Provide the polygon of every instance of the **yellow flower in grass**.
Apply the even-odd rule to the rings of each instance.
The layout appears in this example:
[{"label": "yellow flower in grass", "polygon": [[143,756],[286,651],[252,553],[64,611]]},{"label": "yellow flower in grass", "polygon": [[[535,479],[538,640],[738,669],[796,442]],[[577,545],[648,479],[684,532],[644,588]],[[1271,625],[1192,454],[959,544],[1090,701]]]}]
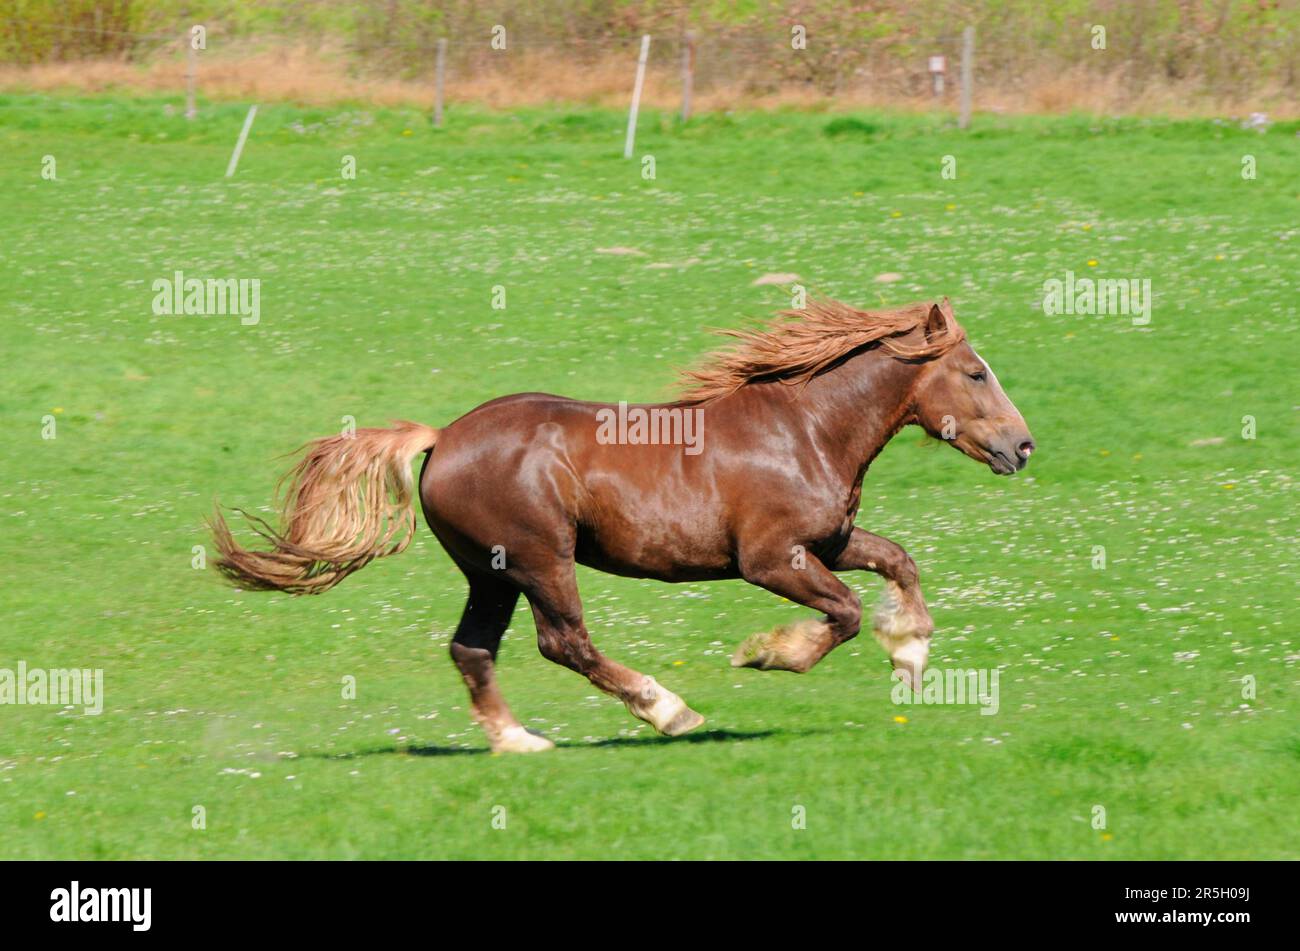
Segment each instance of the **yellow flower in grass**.
[{"label": "yellow flower in grass", "polygon": [[1098,261],[1095,259],[1089,259],[1087,262],[1087,266],[1094,267],[1098,266]]},{"label": "yellow flower in grass", "polygon": [[900,715],[893,717],[893,722],[900,724],[905,724],[908,722],[908,718]]}]

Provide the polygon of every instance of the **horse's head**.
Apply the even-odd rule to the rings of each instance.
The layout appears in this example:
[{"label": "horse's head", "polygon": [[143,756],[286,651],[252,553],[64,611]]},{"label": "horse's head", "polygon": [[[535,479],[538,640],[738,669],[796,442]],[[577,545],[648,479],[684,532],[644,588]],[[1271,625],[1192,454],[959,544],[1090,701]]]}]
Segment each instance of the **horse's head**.
[{"label": "horse's head", "polygon": [[[1036,446],[1025,421],[1004,392],[991,368],[963,339],[943,353],[924,363],[913,389],[915,419],[929,434],[947,441],[971,458],[987,464],[995,474],[1008,475],[1023,469]],[[926,334],[941,333],[955,323],[947,299],[933,306],[926,324]]]}]

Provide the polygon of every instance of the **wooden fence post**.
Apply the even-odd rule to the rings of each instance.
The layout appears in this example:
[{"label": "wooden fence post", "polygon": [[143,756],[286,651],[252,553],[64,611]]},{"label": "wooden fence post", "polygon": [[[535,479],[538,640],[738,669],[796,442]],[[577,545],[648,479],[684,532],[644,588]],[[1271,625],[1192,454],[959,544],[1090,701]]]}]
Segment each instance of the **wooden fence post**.
[{"label": "wooden fence post", "polygon": [[974,48],[975,30],[973,26],[968,26],[963,30],[962,45],[961,82],[959,128],[964,129],[969,127],[971,114],[973,90]]},{"label": "wooden fence post", "polygon": [[447,44],[447,39],[444,37],[437,40],[436,55],[436,89],[433,121],[435,127],[441,128],[443,124],[444,110],[445,67]]},{"label": "wooden fence post", "polygon": [[185,115],[187,120],[193,120],[196,116],[196,106],[195,101],[197,77],[197,51],[194,46],[194,39],[191,30],[187,30],[185,36],[185,42],[187,53],[186,86],[186,106]]},{"label": "wooden fence post", "polygon": [[688,121],[691,115],[692,107],[693,81],[695,61],[695,34],[691,31],[687,31],[685,35],[682,64],[682,101],[681,118],[683,122]]}]

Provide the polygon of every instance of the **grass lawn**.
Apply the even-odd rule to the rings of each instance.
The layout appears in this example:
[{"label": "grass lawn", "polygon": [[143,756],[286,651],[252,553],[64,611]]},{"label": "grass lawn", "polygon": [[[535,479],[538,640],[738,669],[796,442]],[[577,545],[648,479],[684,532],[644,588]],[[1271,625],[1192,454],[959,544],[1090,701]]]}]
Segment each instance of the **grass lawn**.
[{"label": "grass lawn", "polygon": [[[980,117],[967,135],[935,116],[783,114],[703,115],[683,129],[670,114],[643,113],[637,154],[654,156],[654,179],[621,156],[623,115],[586,109],[450,113],[445,132],[416,112],[262,106],[235,179],[222,178],[244,107],[209,103],[191,124],[166,99],[0,97],[4,454],[0,461],[0,668],[103,668],[103,715],[55,706],[0,706],[0,858],[1300,858],[1300,637],[1296,597],[1297,277],[1300,272],[1300,123],[1244,132],[1235,122]],[[1027,472],[1006,480],[909,428],[869,471],[858,523],[914,554],[937,626],[932,666],[1000,669],[1000,707],[894,704],[887,657],[865,633],[806,675],[731,669],[727,657],[743,636],[809,612],[742,583],[666,585],[581,573],[591,636],[613,658],[655,676],[708,718],[701,733],[664,741],[577,676],[538,655],[528,612],[520,609],[501,649],[501,682],[517,714],[562,747],[539,757],[489,756],[446,648],[464,601],[464,581],[429,533],[318,599],[237,592],[192,565],[213,500],[264,508],[289,451],[309,437],[404,417],[440,426],[493,396],[532,389],[602,400],[666,398],[676,369],[717,344],[705,330],[745,323],[791,303],[787,288],[753,283],[771,272],[797,273],[812,292],[871,306],[951,296],[958,316],[1029,423],[1040,448]],[[152,282],[179,270],[196,277],[260,278],[260,318],[154,315]],[[1043,282],[1077,276],[1149,279],[1154,301],[1149,325],[1121,316],[1045,316]],[[846,577],[873,603],[879,578]]]}]

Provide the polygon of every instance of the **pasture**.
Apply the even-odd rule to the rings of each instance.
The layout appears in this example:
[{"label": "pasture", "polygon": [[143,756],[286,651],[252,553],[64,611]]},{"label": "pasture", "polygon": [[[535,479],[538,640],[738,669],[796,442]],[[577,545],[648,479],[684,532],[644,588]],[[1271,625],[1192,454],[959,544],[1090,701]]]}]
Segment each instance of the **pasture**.
[{"label": "pasture", "polygon": [[[980,116],[965,135],[939,116],[781,112],[700,115],[683,128],[670,113],[643,111],[636,154],[654,156],[654,179],[622,157],[622,114],[576,107],[493,113],[454,109],[443,131],[415,111],[263,105],[235,179],[222,178],[245,107],[210,103],[188,124],[166,98],[9,96],[0,97],[4,358],[0,668],[103,668],[104,711],[0,705],[0,856],[7,858],[1300,858],[1300,640],[1295,584],[1297,277],[1300,272],[1300,122],[1247,131],[1234,122]],[[193,563],[214,498],[266,512],[286,454],[309,437],[402,417],[440,426],[494,396],[533,389],[604,401],[666,399],[676,371],[718,344],[707,328],[741,325],[791,304],[786,286],[754,283],[769,273],[797,274],[810,291],[866,306],[951,296],[957,316],[1031,426],[1039,448],[1026,472],[1005,480],[911,428],[898,435],[868,472],[858,524],[898,542],[916,558],[936,627],[931,666],[1000,670],[1000,707],[894,704],[888,659],[866,631],[805,675],[732,669],[727,659],[744,636],[809,613],[741,582],[669,586],[579,572],[589,628],[602,651],[661,680],[708,719],[696,734],[664,740],[578,677],[539,656],[528,611],[518,610],[499,657],[502,685],[518,717],[561,747],[534,757],[490,756],[446,647],[464,602],[464,581],[424,526],[405,555],[380,561],[318,599],[238,592]],[[260,317],[155,315],[151,283],[185,275],[260,279]],[[1151,281],[1151,319],[1043,314],[1043,285],[1074,275]],[[873,605],[883,583],[869,575],[845,578]]]}]

